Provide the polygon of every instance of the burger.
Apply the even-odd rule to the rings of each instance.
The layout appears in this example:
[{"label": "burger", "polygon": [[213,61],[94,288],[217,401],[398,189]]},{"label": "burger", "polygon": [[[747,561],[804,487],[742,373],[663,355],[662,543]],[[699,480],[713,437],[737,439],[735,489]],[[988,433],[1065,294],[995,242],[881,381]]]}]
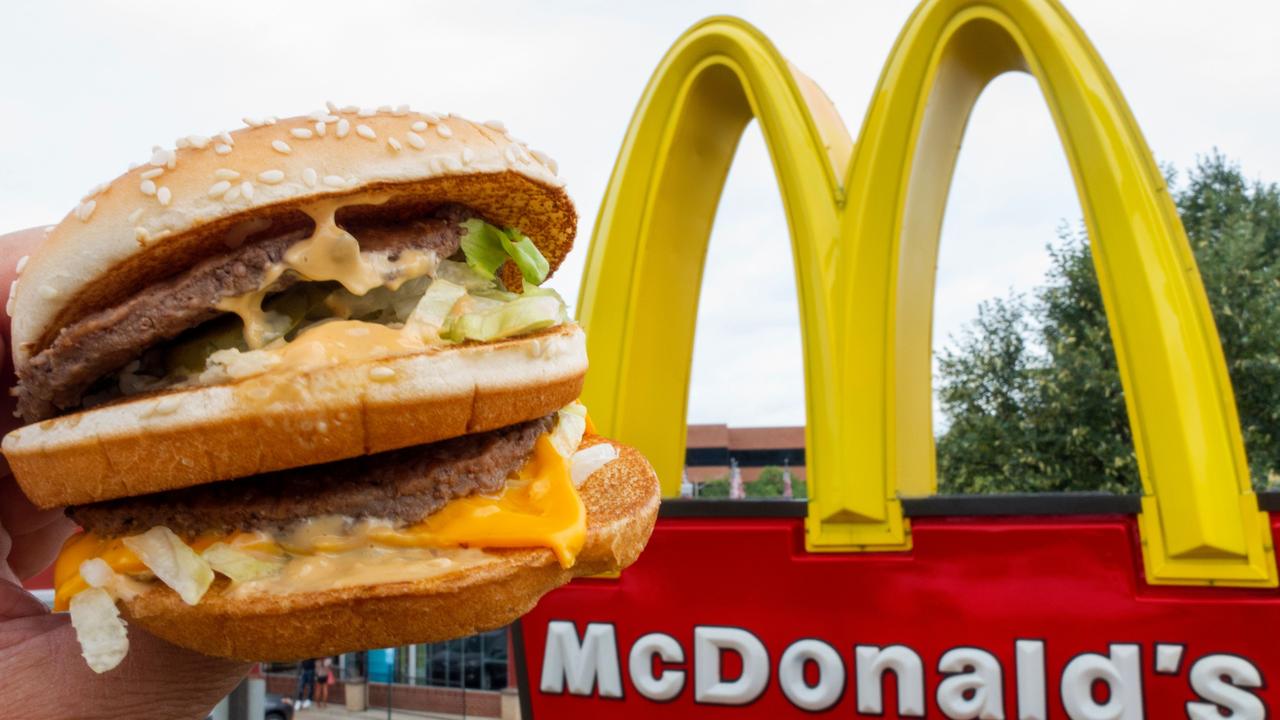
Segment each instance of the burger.
[{"label": "burger", "polygon": [[62,507],[84,530],[68,540],[54,566],[55,609],[69,611],[87,662],[100,673],[118,664],[129,648],[125,622],[204,654],[250,660],[284,660],[457,637],[507,624],[529,610],[543,594],[577,576],[617,571],[636,560],[652,529],[660,496],[656,475],[637,451],[598,436],[579,397],[587,367],[583,330],[570,319],[560,296],[543,285],[571,248],[577,216],[552,159],[512,138],[502,124],[400,109],[329,106],[302,118],[246,120],[246,128],[209,137],[189,136],[88,194],[20,267],[9,298],[18,413],[27,424],[4,437],[2,450],[22,490],[40,507]]}]

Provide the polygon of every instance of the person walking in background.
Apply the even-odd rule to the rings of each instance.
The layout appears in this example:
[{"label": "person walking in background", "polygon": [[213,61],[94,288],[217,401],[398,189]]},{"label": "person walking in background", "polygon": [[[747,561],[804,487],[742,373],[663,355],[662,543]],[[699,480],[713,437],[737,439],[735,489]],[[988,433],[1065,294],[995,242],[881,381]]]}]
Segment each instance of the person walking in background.
[{"label": "person walking in background", "polygon": [[316,685],[317,703],[318,707],[323,708],[327,707],[330,686],[335,683],[335,673],[331,657],[325,657],[316,662]]},{"label": "person walking in background", "polygon": [[[317,663],[315,659],[307,659],[301,662],[296,692],[295,707],[299,709],[304,709],[311,706],[315,697],[316,683],[316,667]],[[308,695],[304,701],[304,693]]]}]

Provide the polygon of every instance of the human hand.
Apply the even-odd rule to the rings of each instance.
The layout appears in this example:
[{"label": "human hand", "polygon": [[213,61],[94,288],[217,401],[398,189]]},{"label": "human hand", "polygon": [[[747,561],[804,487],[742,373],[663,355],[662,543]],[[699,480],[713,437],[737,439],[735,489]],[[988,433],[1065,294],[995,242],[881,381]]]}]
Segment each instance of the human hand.
[{"label": "human hand", "polygon": [[[199,655],[167,643],[136,628],[129,630],[129,653],[118,667],[102,675],[92,672],[82,658],[74,630],[66,613],[54,614],[21,586],[21,581],[43,570],[54,560],[63,542],[76,528],[61,510],[39,510],[23,495],[4,463],[0,461],[0,705],[6,718],[203,718],[212,706],[235,686],[248,670],[247,664]],[[6,291],[16,276],[16,263],[43,240],[43,229],[35,228],[0,236],[0,288]],[[0,313],[0,360],[5,388],[14,387],[15,379],[8,349],[10,319],[7,313]],[[0,436],[20,424],[13,417],[14,401],[6,392],[0,406]]]}]

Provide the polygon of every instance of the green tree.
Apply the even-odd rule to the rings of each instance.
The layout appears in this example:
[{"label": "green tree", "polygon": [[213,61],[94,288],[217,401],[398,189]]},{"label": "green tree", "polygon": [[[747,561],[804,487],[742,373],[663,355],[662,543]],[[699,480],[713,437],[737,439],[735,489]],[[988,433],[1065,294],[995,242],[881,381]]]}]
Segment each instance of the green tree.
[{"label": "green tree", "polygon": [[[949,493],[1092,490],[1135,493],[1140,488],[1123,394],[1086,233],[1064,228],[1050,248],[1051,266],[1044,284],[1028,299],[1017,295],[980,305],[978,318],[939,357],[938,398],[948,426],[937,442],[940,490]],[[1266,487],[1280,467],[1280,193],[1275,185],[1246,181],[1238,167],[1216,152],[1201,161],[1174,197],[1202,276],[1228,364],[1255,486]]]}]

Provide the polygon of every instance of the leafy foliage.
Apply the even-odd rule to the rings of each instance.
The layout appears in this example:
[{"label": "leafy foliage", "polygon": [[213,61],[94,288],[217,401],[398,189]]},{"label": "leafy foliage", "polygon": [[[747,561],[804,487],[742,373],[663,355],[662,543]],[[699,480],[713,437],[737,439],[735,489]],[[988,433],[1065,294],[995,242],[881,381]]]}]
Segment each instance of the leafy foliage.
[{"label": "leafy foliage", "polygon": [[[977,319],[939,355],[939,404],[949,424],[937,443],[940,491],[954,493],[1076,491],[1139,492],[1140,486],[1121,382],[1085,231],[1063,228],[1050,248],[1051,266],[1045,282],[1030,298],[1014,295],[981,304]],[[1201,160],[1175,198],[1211,305],[1231,377],[1255,486],[1260,488],[1280,479],[1280,268],[1280,193],[1275,185],[1246,181],[1238,167],[1216,152]]]}]

